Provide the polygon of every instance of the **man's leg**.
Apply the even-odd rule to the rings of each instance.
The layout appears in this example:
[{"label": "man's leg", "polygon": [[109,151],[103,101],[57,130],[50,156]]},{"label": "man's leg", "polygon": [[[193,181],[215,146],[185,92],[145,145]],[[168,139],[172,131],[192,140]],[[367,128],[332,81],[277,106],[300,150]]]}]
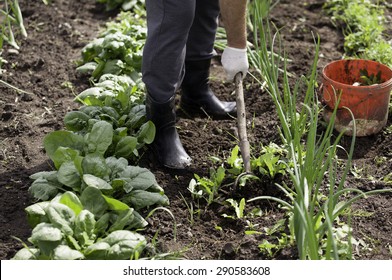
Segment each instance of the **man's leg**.
[{"label": "man's leg", "polygon": [[175,105],[174,100],[176,91],[179,87],[184,73],[184,63],[186,51],[186,43],[189,31],[193,22],[196,0],[146,0],[148,34],[143,54],[143,80],[146,86],[147,91],[146,102],[146,108],[147,118],[155,124],[156,128],[156,136],[152,147],[160,162],[167,167],[177,169],[183,169],[190,165],[191,159],[184,149],[179,138],[175,125],[176,120]]},{"label": "man's leg", "polygon": [[195,14],[195,10],[196,0],[146,0],[148,34],[143,53],[143,64],[142,69],[144,82],[150,95],[157,101],[164,102],[171,98],[179,87],[184,73],[184,64],[186,52],[186,43],[188,39],[188,34],[192,24]]},{"label": "man's leg", "polygon": [[218,99],[211,90],[209,86],[209,72],[211,61],[214,51],[214,45],[220,10],[218,0],[196,0],[196,12],[194,21],[189,33],[186,48],[185,75],[182,84],[182,90],[181,107],[186,111],[192,112],[202,109],[212,116],[219,117],[225,117],[236,114],[236,106],[235,102],[225,102]]}]

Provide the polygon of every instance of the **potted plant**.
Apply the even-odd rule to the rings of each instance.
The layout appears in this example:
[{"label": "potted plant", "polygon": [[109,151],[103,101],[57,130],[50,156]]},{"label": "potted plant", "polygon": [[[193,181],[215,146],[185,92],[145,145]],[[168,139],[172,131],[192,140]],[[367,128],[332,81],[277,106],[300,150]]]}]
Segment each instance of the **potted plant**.
[{"label": "potted plant", "polygon": [[321,99],[322,103],[326,105],[324,112],[324,118],[328,120],[336,105],[338,106],[335,122],[335,129],[340,132],[344,131],[345,135],[352,135],[355,121],[356,127],[356,136],[367,136],[377,133],[386,125],[388,117],[388,109],[392,87],[392,70],[385,65],[371,60],[357,59],[352,59],[348,60],[339,60],[331,62],[324,67],[322,72]]}]

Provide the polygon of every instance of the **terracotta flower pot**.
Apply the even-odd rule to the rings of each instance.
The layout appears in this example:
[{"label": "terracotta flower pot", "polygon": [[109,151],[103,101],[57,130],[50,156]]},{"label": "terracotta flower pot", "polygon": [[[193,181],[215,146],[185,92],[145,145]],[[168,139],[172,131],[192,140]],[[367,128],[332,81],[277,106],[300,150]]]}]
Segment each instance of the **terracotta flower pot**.
[{"label": "terracotta flower pot", "polygon": [[[356,136],[365,136],[377,133],[386,125],[388,117],[388,109],[392,87],[392,71],[389,67],[374,61],[357,59],[359,60],[342,60],[334,61],[326,65],[322,72],[322,77],[321,96],[322,102],[326,105],[324,113],[324,118],[328,121],[341,93],[341,98],[338,107],[335,123],[335,129],[340,132],[345,130],[346,135],[353,135],[353,120],[349,110],[350,109],[354,116],[356,124]],[[378,83],[370,85],[364,85],[362,76],[365,69],[370,77],[371,75],[379,77]]]}]

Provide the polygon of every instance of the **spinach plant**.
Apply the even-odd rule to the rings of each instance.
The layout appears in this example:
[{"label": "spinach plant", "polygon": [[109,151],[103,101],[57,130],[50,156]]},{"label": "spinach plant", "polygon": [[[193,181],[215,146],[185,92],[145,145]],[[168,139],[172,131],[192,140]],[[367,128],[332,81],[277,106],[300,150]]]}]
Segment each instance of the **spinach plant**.
[{"label": "spinach plant", "polygon": [[105,157],[105,153],[112,143],[113,139],[113,129],[111,124],[105,121],[96,121],[84,136],[70,131],[55,131],[47,135],[44,140],[44,146],[48,155],[54,164],[56,171],[47,171],[35,173],[30,177],[34,180],[29,189],[31,195],[41,201],[26,208],[29,222],[34,228],[29,241],[33,246],[24,248],[15,255],[14,259],[124,259],[137,258],[146,245],[145,237],[131,231],[143,229],[147,223],[140,212],[157,205],[168,205],[168,198],[164,195],[164,191],[157,183],[154,176],[149,170],[136,166],[129,166],[126,158]]},{"label": "spinach plant", "polygon": [[144,46],[147,32],[144,15],[144,10],[140,10],[139,15],[136,16],[128,12],[121,13],[118,17],[116,22],[108,24],[104,32],[97,38],[85,46],[82,51],[82,58],[77,69],[79,72],[91,74],[91,79],[97,81],[103,74],[125,75],[130,77],[138,84],[141,79],[141,72],[142,50]]},{"label": "spinach plant", "polygon": [[99,189],[92,187],[87,187],[83,194],[79,197],[72,192],[66,192],[49,201],[37,203],[26,208],[28,219],[33,228],[32,235],[28,240],[31,245],[19,250],[13,258],[18,260],[41,259],[69,260],[84,259],[124,259],[138,258],[146,246],[146,239],[141,234],[123,229],[135,222],[131,215],[133,210],[126,205],[116,200],[101,195]]},{"label": "spinach plant", "polygon": [[136,161],[139,156],[139,151],[145,148],[145,145],[152,143],[155,136],[155,127],[152,122],[146,120],[145,105],[142,103],[144,99],[144,95],[137,91],[137,86],[130,86],[126,77],[122,77],[110,75],[103,75],[99,83],[79,94],[75,99],[85,104],[77,110],[67,113],[64,119],[64,122],[67,129],[75,134],[84,136],[89,133],[94,125],[100,121],[104,121],[112,126],[112,130],[109,132],[112,136],[111,143],[105,152],[105,156],[111,156],[124,157],[130,160]]},{"label": "spinach plant", "polygon": [[[57,171],[35,173],[31,176],[35,180],[31,186],[30,191],[34,197],[43,200],[50,199],[63,190],[71,190],[78,193],[82,193],[87,186],[92,186],[104,191],[104,194],[119,197],[131,204],[136,210],[156,203],[167,204],[167,199],[163,194],[163,189],[159,187],[153,174],[147,169],[136,166],[128,166],[128,162],[125,158],[105,157],[106,151],[112,144],[114,131],[111,125],[105,121],[99,121],[94,123],[90,131],[83,136],[69,131],[55,131],[47,135],[44,140],[44,146],[48,155],[53,162]],[[115,152],[119,149],[123,149],[123,145],[120,141],[115,148]]]}]

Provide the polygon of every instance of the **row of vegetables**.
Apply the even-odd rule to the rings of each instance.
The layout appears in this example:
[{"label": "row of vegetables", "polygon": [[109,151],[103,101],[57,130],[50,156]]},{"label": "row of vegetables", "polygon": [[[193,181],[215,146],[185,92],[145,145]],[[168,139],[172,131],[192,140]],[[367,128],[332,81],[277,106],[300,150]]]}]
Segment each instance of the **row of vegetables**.
[{"label": "row of vegetables", "polygon": [[148,225],[145,217],[153,213],[155,207],[167,206],[169,201],[163,190],[158,184],[154,175],[148,169],[137,166],[136,162],[148,144],[153,141],[155,134],[155,125],[145,119],[144,86],[141,80],[141,53],[146,36],[143,1],[127,1],[128,8],[132,8],[132,12],[121,12],[115,21],[107,23],[105,30],[94,40],[84,47],[77,71],[89,74],[92,86],[78,95],[74,100],[82,105],[76,110],[68,113],[64,118],[65,129],[51,132],[44,139],[44,149],[54,165],[54,171],[42,171],[32,175],[33,182],[29,189],[30,194],[39,202],[25,208],[29,222],[33,229],[28,241],[21,250],[17,252],[13,259],[136,259],[141,257],[148,246],[147,239],[139,232]]}]

